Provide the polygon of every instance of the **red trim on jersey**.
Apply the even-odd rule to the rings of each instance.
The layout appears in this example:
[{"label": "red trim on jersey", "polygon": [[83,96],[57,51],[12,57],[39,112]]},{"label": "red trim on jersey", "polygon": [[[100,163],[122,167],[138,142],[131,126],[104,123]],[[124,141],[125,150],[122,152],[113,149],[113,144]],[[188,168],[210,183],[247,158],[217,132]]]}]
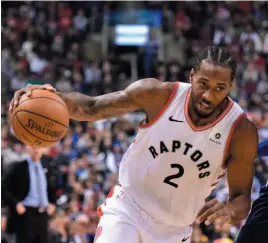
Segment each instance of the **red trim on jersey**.
[{"label": "red trim on jersey", "polygon": [[113,196],[115,187],[112,187],[110,191],[107,196],[107,198],[111,198]]},{"label": "red trim on jersey", "polygon": [[225,176],[226,173],[223,174],[217,177],[219,178],[216,179],[219,179]]},{"label": "red trim on jersey", "polygon": [[179,82],[176,82],[173,87],[172,93],[171,94],[167,102],[164,106],[160,111],[157,116],[152,119],[152,120],[147,123],[143,124],[139,124],[139,127],[142,128],[146,128],[150,126],[158,120],[168,107],[171,103],[173,99],[174,98],[179,86]]},{"label": "red trim on jersey", "polygon": [[224,158],[223,162],[225,163],[225,161],[227,157],[231,140],[235,131],[235,129],[240,121],[241,121],[242,118],[246,116],[246,114],[244,113],[242,113],[233,124],[227,139],[224,151],[224,155],[223,159]]},{"label": "red trim on jersey", "polygon": [[[219,182],[220,181],[218,181],[214,183],[210,186],[212,187],[216,186]],[[223,173],[223,174],[217,177],[217,179],[219,179],[223,177],[223,175],[224,177],[226,173]]]},{"label": "red trim on jersey", "polygon": [[192,121],[189,115],[189,102],[190,98],[191,88],[190,88],[187,94],[187,95],[184,106],[184,112],[186,119],[186,120],[193,131],[203,131],[208,129],[212,127],[222,120],[227,114],[230,111],[234,104],[234,101],[230,98],[228,96],[228,103],[224,110],[220,115],[219,117],[214,120],[214,121],[203,126],[196,126]]},{"label": "red trim on jersey", "polygon": [[94,243],[95,243],[101,234],[103,229],[102,226],[98,226],[96,230],[94,241]]},{"label": "red trim on jersey", "polygon": [[101,207],[100,205],[97,209],[97,213],[98,217],[102,217],[103,216],[103,212]]},{"label": "red trim on jersey", "polygon": [[103,215],[102,207],[103,205],[106,206],[106,201],[107,199],[112,197],[114,195],[114,191],[115,187],[112,187],[109,193],[108,194],[106,199],[103,204],[98,207],[97,209],[97,213],[98,217],[104,216]]},{"label": "red trim on jersey", "polygon": [[212,187],[216,186],[219,182],[215,182],[217,183],[214,183],[210,186]]}]

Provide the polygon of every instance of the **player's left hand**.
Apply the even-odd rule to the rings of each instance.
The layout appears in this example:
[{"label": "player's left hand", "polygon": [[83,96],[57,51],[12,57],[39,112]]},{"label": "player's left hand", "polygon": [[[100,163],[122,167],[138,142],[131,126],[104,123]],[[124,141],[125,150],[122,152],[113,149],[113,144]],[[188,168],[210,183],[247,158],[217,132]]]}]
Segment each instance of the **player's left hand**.
[{"label": "player's left hand", "polygon": [[231,223],[231,214],[230,210],[227,205],[224,204],[215,199],[208,201],[199,212],[197,215],[197,218],[196,223],[200,224],[201,223],[205,221],[206,226],[207,225],[209,225],[212,223],[217,219],[219,219],[219,225],[221,228],[224,224],[229,223]]}]

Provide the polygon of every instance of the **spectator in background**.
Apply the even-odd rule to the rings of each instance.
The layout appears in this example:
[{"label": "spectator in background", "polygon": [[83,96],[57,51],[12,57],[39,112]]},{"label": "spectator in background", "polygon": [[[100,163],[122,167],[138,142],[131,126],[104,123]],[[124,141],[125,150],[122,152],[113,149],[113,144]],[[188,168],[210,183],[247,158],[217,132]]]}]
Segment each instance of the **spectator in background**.
[{"label": "spectator in background", "polygon": [[152,72],[154,61],[157,58],[159,45],[156,37],[154,33],[152,33],[151,31],[149,40],[148,42],[144,48],[144,73],[146,77],[150,77],[152,76]]},{"label": "spectator in background", "polygon": [[184,32],[185,31],[189,30],[190,26],[190,20],[189,16],[186,15],[183,9],[179,8],[178,11],[178,12],[175,18],[175,24],[177,29]]},{"label": "spectator in background", "polygon": [[119,166],[122,159],[123,155],[124,154],[122,149],[121,149],[119,145],[115,145],[113,148],[113,151],[108,152],[106,160],[107,168],[113,173],[118,173],[119,169]]},{"label": "spectator in background", "polygon": [[51,216],[55,210],[55,202],[56,196],[49,184],[50,180],[46,176],[40,161],[46,149],[39,149],[26,146],[29,156],[26,161],[20,162],[14,161],[8,168],[2,179],[2,188],[4,200],[7,204],[10,210],[9,212],[7,229],[8,233],[15,234],[17,243],[47,243],[48,228],[48,216]]},{"label": "spectator in background", "polygon": [[31,72],[34,73],[41,73],[45,68],[48,64],[47,60],[43,57],[42,57],[39,55],[35,53],[30,53],[32,54],[29,54],[28,58],[30,69]]},{"label": "spectator in background", "polygon": [[72,87],[70,79],[71,73],[71,71],[67,70],[65,70],[63,75],[56,84],[55,86],[59,91],[64,92],[68,92],[72,91],[73,88]]},{"label": "spectator in background", "polygon": [[248,22],[246,29],[246,31],[242,32],[240,36],[240,41],[241,45],[245,45],[244,50],[246,52],[250,52],[248,51],[255,52],[253,51],[260,52],[262,49],[262,42],[259,35],[256,31],[253,30],[253,24],[249,23]]},{"label": "spectator in background", "polygon": [[103,14],[99,13],[98,8],[96,6],[92,6],[91,10],[91,14],[89,18],[90,31],[93,33],[97,33],[101,32],[101,27],[103,22],[102,15]]},{"label": "spectator in background", "polygon": [[168,4],[166,4],[164,3],[162,11],[163,12],[162,29],[165,32],[171,32],[174,24],[173,25],[174,20],[174,16],[173,12],[169,9]]},{"label": "spectator in background", "polygon": [[58,58],[63,57],[64,53],[64,46],[65,44],[63,36],[59,35],[55,35],[51,48],[53,52],[53,56],[60,57]]},{"label": "spectator in background", "polygon": [[265,94],[268,93],[268,76],[267,79],[263,80],[259,82],[257,88],[257,92],[261,94]]},{"label": "spectator in background", "polygon": [[223,28],[225,27],[217,27],[214,33],[213,42],[214,45],[217,45],[226,46],[231,43],[232,39],[231,35]]},{"label": "spectator in background", "polygon": [[93,82],[98,83],[101,81],[101,71],[98,67],[96,62],[92,62],[90,65],[89,63],[85,66],[84,73],[85,79],[85,83],[90,84]]},{"label": "spectator in background", "polygon": [[88,22],[87,17],[86,19],[84,11],[83,9],[79,9],[77,15],[74,17],[73,22],[74,24],[74,28],[82,32],[84,32],[86,29]]},{"label": "spectator in background", "polygon": [[263,51],[267,56],[268,54],[268,31],[265,35],[263,43]]},{"label": "spectator in background", "polygon": [[229,19],[230,15],[230,12],[223,3],[219,3],[216,10],[216,18],[219,22],[223,24],[227,22],[226,21]]},{"label": "spectator in background", "polygon": [[67,29],[71,26],[72,20],[72,11],[65,2],[60,2],[58,5],[58,9],[59,23],[58,23],[61,28],[63,29]]},{"label": "spectator in background", "polygon": [[11,83],[10,88],[12,92],[14,92],[26,86],[26,80],[24,74],[20,71],[18,71],[16,75],[11,79]]}]

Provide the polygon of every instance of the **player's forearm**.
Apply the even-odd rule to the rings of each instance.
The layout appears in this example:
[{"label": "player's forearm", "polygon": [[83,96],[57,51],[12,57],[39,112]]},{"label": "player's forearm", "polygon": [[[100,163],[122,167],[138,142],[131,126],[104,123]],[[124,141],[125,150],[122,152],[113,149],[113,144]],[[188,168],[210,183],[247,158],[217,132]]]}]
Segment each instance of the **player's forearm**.
[{"label": "player's forearm", "polygon": [[248,214],[250,210],[251,206],[251,200],[250,195],[243,194],[234,198],[230,198],[227,204],[227,208],[229,209],[231,216],[232,223],[236,223],[244,219]]},{"label": "player's forearm", "polygon": [[68,109],[71,120],[72,119],[80,121],[93,121],[94,119],[93,113],[91,112],[95,102],[93,97],[87,96],[80,93],[74,92],[67,93],[57,92],[57,93],[64,101]]},{"label": "player's forearm", "polygon": [[91,121],[91,122],[99,120],[106,119],[114,117],[118,117],[140,108],[141,107],[130,98],[128,96],[124,91],[119,91],[111,93],[95,97],[86,96],[80,93],[75,92],[69,93],[64,93],[56,92],[65,102],[68,108],[70,117],[72,119],[80,121]]}]

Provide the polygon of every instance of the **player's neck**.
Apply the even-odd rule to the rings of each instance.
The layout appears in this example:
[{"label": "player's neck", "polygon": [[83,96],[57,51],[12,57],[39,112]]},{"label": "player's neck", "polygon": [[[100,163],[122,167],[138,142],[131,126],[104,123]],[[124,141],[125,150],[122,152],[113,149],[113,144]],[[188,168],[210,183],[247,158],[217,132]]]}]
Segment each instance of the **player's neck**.
[{"label": "player's neck", "polygon": [[213,112],[210,116],[206,117],[203,117],[199,116],[194,107],[194,105],[192,99],[190,99],[188,107],[188,113],[191,119],[191,120],[195,126],[204,126],[210,123],[211,123],[218,118],[225,109],[228,103],[228,99],[226,98]]}]

